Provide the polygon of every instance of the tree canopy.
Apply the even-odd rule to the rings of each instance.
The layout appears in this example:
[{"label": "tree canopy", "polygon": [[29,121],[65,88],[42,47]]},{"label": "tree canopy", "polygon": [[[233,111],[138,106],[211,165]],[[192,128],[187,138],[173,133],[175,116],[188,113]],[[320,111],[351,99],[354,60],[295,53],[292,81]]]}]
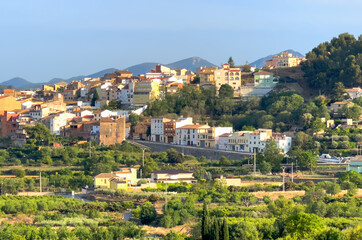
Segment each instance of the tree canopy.
[{"label": "tree canopy", "polygon": [[330,42],[323,42],[306,55],[307,61],[302,63],[302,69],[305,73],[305,76],[310,86],[314,88],[321,89],[323,93],[326,93],[334,87],[335,83],[340,82],[344,84],[344,86],[349,87],[359,86],[362,82],[362,74],[361,70],[362,64],[362,39],[361,35],[357,40],[352,34],[344,33],[332,39]]}]

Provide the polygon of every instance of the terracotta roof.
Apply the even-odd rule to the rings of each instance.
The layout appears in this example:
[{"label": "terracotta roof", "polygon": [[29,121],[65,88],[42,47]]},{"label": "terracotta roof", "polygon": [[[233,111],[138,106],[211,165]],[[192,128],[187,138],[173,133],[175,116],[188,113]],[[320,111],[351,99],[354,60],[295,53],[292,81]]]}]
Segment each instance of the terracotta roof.
[{"label": "terracotta roof", "polygon": [[210,127],[207,125],[186,125],[178,128],[179,129],[197,129],[203,127]]},{"label": "terracotta roof", "polygon": [[97,178],[109,178],[116,177],[111,173],[101,173],[96,176],[94,177]]},{"label": "terracotta roof", "polygon": [[358,92],[362,90],[359,88],[353,88],[351,89],[345,89],[347,93],[348,92]]},{"label": "terracotta roof", "polygon": [[223,133],[225,134],[222,134],[218,137],[228,137],[233,134],[231,133]]},{"label": "terracotta roof", "polygon": [[176,174],[189,173],[193,173],[192,171],[180,170],[175,169],[172,169],[168,170],[162,170],[151,172],[154,174]]}]

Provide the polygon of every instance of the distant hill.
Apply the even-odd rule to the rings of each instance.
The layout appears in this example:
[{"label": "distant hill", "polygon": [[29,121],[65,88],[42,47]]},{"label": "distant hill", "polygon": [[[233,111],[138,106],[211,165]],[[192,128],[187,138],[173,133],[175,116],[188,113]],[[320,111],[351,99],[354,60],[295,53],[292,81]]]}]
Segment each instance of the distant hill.
[{"label": "distant hill", "polygon": [[138,76],[136,75],[144,74],[151,71],[151,69],[154,69],[158,63],[141,63],[143,64],[139,64],[131,66],[123,70],[127,70],[133,73],[133,75]]},{"label": "distant hill", "polygon": [[172,63],[168,64],[166,64],[166,66],[172,69],[177,68],[184,68],[194,72],[196,72],[197,69],[201,67],[213,67],[217,65],[211,63],[206,60],[199,57],[192,57],[190,58],[189,58]]},{"label": "distant hill", "polygon": [[192,57],[190,58],[185,59],[175,62],[166,64],[160,63],[144,63],[128,67],[129,68],[123,69],[126,70],[130,71],[135,75],[144,74],[148,72],[152,72],[150,71],[155,68],[157,64],[159,64],[163,65],[172,69],[179,68],[184,68],[191,71],[196,72],[196,69],[200,67],[212,67],[217,65],[211,63],[206,60],[199,57]]},{"label": "distant hill", "polygon": [[9,80],[2,82],[1,85],[14,86],[12,87],[18,88],[22,88],[23,86],[30,87],[34,85],[35,84],[24,79],[19,77],[14,77],[16,78],[13,78]]},{"label": "distant hill", "polygon": [[[259,59],[249,64],[252,66],[255,66],[259,68],[263,67],[265,64],[267,60],[271,60],[274,55],[277,55],[281,53],[280,51],[280,53],[278,53],[270,55],[267,56]],[[281,51],[284,52],[286,52],[286,51],[293,54],[293,56],[302,57],[304,57],[304,55],[299,52],[295,51],[291,49],[287,50]]]},{"label": "distant hill", "polygon": [[102,77],[106,74],[108,73],[112,73],[116,71],[118,69],[114,68],[107,68],[109,69],[102,70],[98,72],[89,75],[85,75],[75,76],[67,79],[59,78],[54,78],[47,82],[49,84],[54,84],[63,81],[69,83],[73,81],[74,80],[83,80],[83,79],[88,77],[91,78],[95,78]]},{"label": "distant hill", "polygon": [[[26,89],[33,89],[40,88],[44,84],[54,84],[62,81],[70,83],[74,80],[82,80],[87,77],[93,78],[102,77],[106,74],[114,72],[118,69],[115,68],[108,68],[92,74],[75,76],[70,78],[54,78],[46,82],[37,83],[33,83],[22,78],[17,77],[0,83],[0,85],[7,85],[12,86],[21,90]],[[161,64],[171,68],[184,68],[189,70],[195,72],[197,68],[206,66],[207,67],[211,67],[215,65],[199,57],[193,57],[185,59],[179,61],[167,64]],[[151,71],[151,69],[154,69],[158,63],[143,63],[137,65],[131,66],[125,69],[132,72],[136,76],[140,74],[144,74]]]}]

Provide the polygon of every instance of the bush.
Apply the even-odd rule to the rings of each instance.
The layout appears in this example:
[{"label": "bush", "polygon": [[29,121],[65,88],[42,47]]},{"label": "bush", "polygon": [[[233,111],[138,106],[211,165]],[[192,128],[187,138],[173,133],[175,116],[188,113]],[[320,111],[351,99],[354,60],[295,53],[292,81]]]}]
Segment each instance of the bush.
[{"label": "bush", "polygon": [[140,213],[140,219],[142,224],[148,224],[155,220],[156,218],[156,212],[155,208],[152,204],[151,202],[147,202],[142,205]]},{"label": "bush", "polygon": [[25,170],[21,169],[14,169],[12,172],[17,178],[21,178],[25,177]]},{"label": "bush", "polygon": [[149,200],[152,204],[153,203],[157,202],[159,198],[157,194],[151,194],[148,198],[148,202]]}]

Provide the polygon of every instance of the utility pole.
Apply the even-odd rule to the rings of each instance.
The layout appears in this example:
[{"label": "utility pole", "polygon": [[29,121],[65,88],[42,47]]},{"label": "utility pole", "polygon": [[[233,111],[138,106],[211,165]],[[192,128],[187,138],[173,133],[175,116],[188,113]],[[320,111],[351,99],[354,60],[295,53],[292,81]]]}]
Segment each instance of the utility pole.
[{"label": "utility pole", "polygon": [[256,150],[254,147],[254,176],[256,176]]},{"label": "utility pole", "polygon": [[292,182],[294,182],[294,179],[293,176],[294,178],[293,173],[293,162],[291,163],[292,167]]},{"label": "utility pole", "polygon": [[283,173],[283,193],[285,190],[285,168],[283,165],[282,169]]},{"label": "utility pole", "polygon": [[39,181],[40,187],[40,192],[42,192],[42,184],[41,171],[40,173],[40,183]]},{"label": "utility pole", "polygon": [[167,212],[167,181],[166,183],[166,190],[165,203],[165,209]]},{"label": "utility pole", "polygon": [[91,158],[91,142],[89,140],[89,158]]},{"label": "utility pole", "polygon": [[143,176],[144,162],[144,154],[145,148],[142,148],[143,153],[142,158],[142,169],[140,169],[140,178],[144,177]]}]

